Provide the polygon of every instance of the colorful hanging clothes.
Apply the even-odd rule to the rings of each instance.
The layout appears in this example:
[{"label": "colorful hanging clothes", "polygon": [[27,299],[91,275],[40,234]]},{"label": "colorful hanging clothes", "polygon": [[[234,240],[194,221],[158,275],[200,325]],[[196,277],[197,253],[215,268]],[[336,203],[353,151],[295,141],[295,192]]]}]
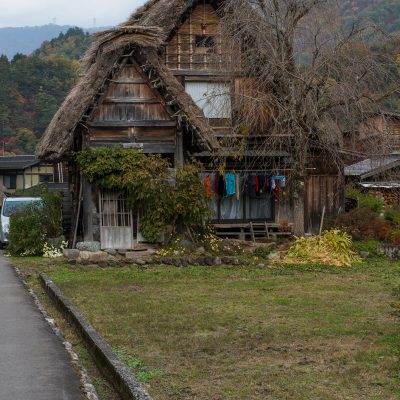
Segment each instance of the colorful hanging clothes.
[{"label": "colorful hanging clothes", "polygon": [[253,198],[257,197],[256,184],[257,184],[256,177],[252,175],[248,175],[247,180],[246,178],[247,193],[249,197]]},{"label": "colorful hanging clothes", "polygon": [[227,197],[235,195],[236,191],[236,179],[235,174],[229,172],[227,173],[226,174],[225,179],[226,195]]},{"label": "colorful hanging clothes", "polygon": [[225,179],[223,175],[219,175],[218,190],[218,195],[221,197],[226,197],[226,192]]},{"label": "colorful hanging clothes", "polygon": [[209,174],[204,180],[205,189],[206,193],[207,196],[210,197],[213,195],[212,184],[211,177]]},{"label": "colorful hanging clothes", "polygon": [[276,181],[279,181],[279,185],[281,188],[285,188],[286,186],[286,177],[282,175],[278,175],[273,177]]},{"label": "colorful hanging clothes", "polygon": [[267,180],[265,175],[259,175],[258,178],[259,185],[258,189],[258,193],[261,194],[265,193],[266,189],[266,180]]},{"label": "colorful hanging clothes", "polygon": [[214,179],[214,192],[217,196],[219,193],[219,173],[216,173]]},{"label": "colorful hanging clothes", "polygon": [[275,182],[275,186],[274,193],[275,201],[278,202],[279,200],[281,188],[280,184],[280,180],[276,179]]}]

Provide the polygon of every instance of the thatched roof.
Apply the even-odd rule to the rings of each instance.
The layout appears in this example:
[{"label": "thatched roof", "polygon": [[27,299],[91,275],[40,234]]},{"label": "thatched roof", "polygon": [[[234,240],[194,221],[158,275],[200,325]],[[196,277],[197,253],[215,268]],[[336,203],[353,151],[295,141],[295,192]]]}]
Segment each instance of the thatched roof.
[{"label": "thatched roof", "polygon": [[85,55],[86,73],[71,91],[52,120],[37,147],[36,153],[39,158],[54,161],[61,159],[68,155],[73,148],[74,136],[77,127],[86,113],[95,103],[98,94],[128,48],[135,49],[145,48],[148,54],[146,68],[150,69],[159,81],[158,88],[163,90],[173,100],[168,102],[178,109],[177,114],[189,121],[191,127],[207,151],[218,145],[211,134],[212,130],[202,111],[185,91],[183,87],[158,58],[157,52],[160,47],[179,23],[183,15],[197,2],[193,0],[150,0],[131,15],[126,22],[113,29],[107,30],[96,34],[97,40]]}]

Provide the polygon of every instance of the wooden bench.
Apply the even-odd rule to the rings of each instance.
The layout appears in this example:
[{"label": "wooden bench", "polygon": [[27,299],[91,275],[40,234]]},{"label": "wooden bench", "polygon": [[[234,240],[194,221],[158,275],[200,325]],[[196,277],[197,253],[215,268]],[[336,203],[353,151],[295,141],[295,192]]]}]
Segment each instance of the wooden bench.
[{"label": "wooden bench", "polygon": [[[251,240],[254,242],[258,239],[276,239],[279,237],[292,237],[292,231],[285,232],[280,231],[281,225],[282,224],[266,222],[248,222],[246,223],[217,223],[213,224],[217,236],[224,237],[238,238],[240,240]],[[289,224],[291,230],[293,230],[293,224]]]}]

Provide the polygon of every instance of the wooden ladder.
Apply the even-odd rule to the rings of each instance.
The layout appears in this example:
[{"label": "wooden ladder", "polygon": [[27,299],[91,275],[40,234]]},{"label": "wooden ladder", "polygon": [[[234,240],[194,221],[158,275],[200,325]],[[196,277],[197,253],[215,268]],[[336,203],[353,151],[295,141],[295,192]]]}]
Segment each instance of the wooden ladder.
[{"label": "wooden ladder", "polygon": [[270,239],[269,230],[267,222],[265,222],[265,230],[267,239]]},{"label": "wooden ladder", "polygon": [[251,237],[253,242],[257,242],[256,241],[254,230],[253,224],[254,223],[250,222],[250,229]]}]

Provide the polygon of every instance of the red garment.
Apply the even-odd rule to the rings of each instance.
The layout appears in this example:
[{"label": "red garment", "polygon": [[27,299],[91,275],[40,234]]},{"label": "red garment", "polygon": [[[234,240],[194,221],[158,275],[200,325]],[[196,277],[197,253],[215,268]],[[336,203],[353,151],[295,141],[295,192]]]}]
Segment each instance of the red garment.
[{"label": "red garment", "polygon": [[213,191],[211,185],[211,177],[209,176],[207,176],[204,180],[206,195],[210,197],[213,195]]},{"label": "red garment", "polygon": [[279,180],[275,180],[275,184],[276,186],[274,191],[275,201],[278,202],[279,200],[281,188],[279,184]]},{"label": "red garment", "polygon": [[259,177],[257,176],[255,176],[255,188],[257,195],[260,191],[259,182]]}]

